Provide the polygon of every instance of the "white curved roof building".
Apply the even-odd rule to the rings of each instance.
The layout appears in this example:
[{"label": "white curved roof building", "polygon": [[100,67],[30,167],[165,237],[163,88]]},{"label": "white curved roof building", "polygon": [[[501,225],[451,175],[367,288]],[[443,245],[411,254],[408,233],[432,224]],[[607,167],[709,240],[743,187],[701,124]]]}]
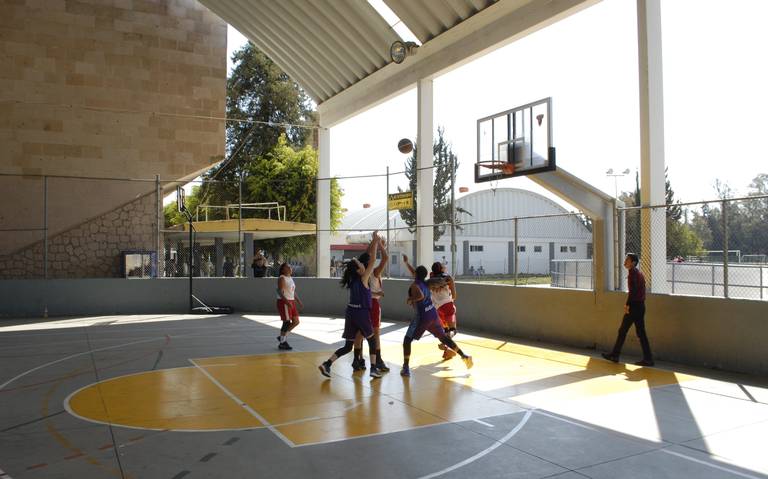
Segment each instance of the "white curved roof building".
[{"label": "white curved roof building", "polygon": [[[515,250],[517,250],[518,272],[524,274],[549,274],[550,259],[589,259],[592,254],[592,233],[578,215],[570,214],[559,204],[535,192],[513,188],[477,191],[457,199],[456,205],[469,213],[458,213],[460,225],[456,232],[457,258],[457,273],[468,275],[479,269],[486,274],[509,274],[514,270]],[[378,229],[384,235],[387,227],[385,206],[380,206],[350,212],[343,218],[342,225],[333,242],[338,251],[344,245],[362,244],[369,240],[371,231]],[[407,226],[397,211],[390,211],[390,253],[392,257],[390,271],[395,277],[400,271],[400,253],[413,254],[413,234],[403,228]],[[450,248],[450,229],[446,228],[445,232],[435,243],[433,260],[451,263]],[[567,216],[534,217],[542,215],[563,215]],[[517,242],[515,232],[515,218],[517,218]]]}]

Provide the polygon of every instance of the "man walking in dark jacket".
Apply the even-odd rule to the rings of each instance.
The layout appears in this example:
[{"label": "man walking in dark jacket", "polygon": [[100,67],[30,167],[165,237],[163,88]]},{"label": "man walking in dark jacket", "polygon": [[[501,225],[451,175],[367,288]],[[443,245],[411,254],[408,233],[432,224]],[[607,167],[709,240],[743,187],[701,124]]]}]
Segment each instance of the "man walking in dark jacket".
[{"label": "man walking in dark jacket", "polygon": [[603,358],[617,363],[629,328],[634,324],[636,332],[641,344],[643,355],[643,359],[634,364],[642,366],[653,366],[654,363],[648,338],[646,334],[644,318],[645,312],[645,277],[637,268],[639,260],[637,255],[633,253],[628,253],[624,262],[624,266],[628,271],[628,296],[625,306],[625,312],[613,349],[610,353],[602,353]]}]

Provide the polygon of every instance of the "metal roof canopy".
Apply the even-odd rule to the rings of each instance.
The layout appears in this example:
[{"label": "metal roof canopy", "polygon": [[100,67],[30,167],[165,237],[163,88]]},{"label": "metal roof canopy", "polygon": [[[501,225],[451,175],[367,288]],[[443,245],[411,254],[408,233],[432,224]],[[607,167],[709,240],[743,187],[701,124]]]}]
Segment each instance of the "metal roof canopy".
[{"label": "metal roof canopy", "polygon": [[416,54],[398,65],[390,62],[389,49],[394,41],[401,39],[372,6],[365,0],[227,0],[199,0],[207,7],[247,37],[300,85],[319,105],[321,127],[330,127],[409,89],[419,80],[433,78],[587,7],[600,0],[418,0],[383,0],[386,4],[417,37],[422,43]]}]

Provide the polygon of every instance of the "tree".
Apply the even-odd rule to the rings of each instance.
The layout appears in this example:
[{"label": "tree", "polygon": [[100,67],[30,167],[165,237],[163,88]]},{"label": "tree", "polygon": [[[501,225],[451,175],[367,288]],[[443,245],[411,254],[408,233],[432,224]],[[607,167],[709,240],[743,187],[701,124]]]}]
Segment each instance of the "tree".
[{"label": "tree", "polygon": [[235,65],[227,83],[226,111],[228,120],[226,131],[226,160],[205,174],[201,198],[203,203],[224,204],[238,197],[238,177],[248,169],[245,165],[257,157],[263,156],[277,145],[280,135],[285,135],[289,145],[300,149],[314,141],[315,114],[310,100],[300,86],[250,42],[234,53],[232,59]]},{"label": "tree", "polygon": [[[243,166],[244,179],[243,192],[243,203],[255,203],[276,202],[286,207],[285,221],[312,223],[316,220],[317,177],[319,169],[319,164],[316,150],[308,145],[298,151],[290,146],[285,135],[281,135],[275,147],[262,156],[255,157]],[[259,244],[274,258],[294,257],[308,250],[314,242],[298,238],[280,238],[262,241]],[[340,225],[342,217],[341,200],[343,193],[336,179],[331,179],[331,228],[335,229]],[[185,223],[186,218],[178,212],[176,202],[172,202],[164,208],[167,226]],[[194,187],[186,199],[187,207],[193,214],[201,199],[202,191],[201,187]],[[211,210],[208,218],[219,217],[225,214],[219,210]],[[234,209],[229,212],[229,218],[238,218],[238,210]],[[226,202],[230,204],[237,203],[237,197]],[[244,210],[243,218],[253,216]]]},{"label": "tree", "polygon": [[[665,202],[667,206],[665,211],[666,221],[666,258],[673,258],[677,256],[700,256],[704,249],[704,244],[696,230],[687,224],[683,223],[682,207],[678,199],[677,201],[665,168]],[[641,210],[635,209],[626,211],[626,251],[639,253],[642,247],[641,216]],[[627,205],[636,206],[641,206],[639,178],[639,173],[636,172],[635,191],[624,193],[620,197]]]},{"label": "tree", "polygon": [[[290,146],[285,135],[281,135],[276,146],[264,156],[255,158],[246,165],[247,170],[244,193],[248,202],[270,202],[275,201],[286,206],[286,221],[312,223],[316,221],[317,180],[319,169],[317,151],[308,145],[298,151]],[[282,238],[260,242],[273,258],[294,257],[304,252],[314,244],[314,239],[309,246],[305,238]],[[342,191],[336,179],[331,179],[331,228],[335,229],[340,225],[342,217],[341,206]]]},{"label": "tree", "polygon": [[[433,211],[434,235],[435,243],[446,231],[446,224],[451,225],[451,185],[452,165],[453,161],[458,169],[458,160],[452,149],[451,145],[446,140],[444,127],[438,127],[438,136],[433,145],[433,156],[434,176],[433,193],[434,207]],[[417,156],[417,150],[415,146],[412,155],[406,160],[405,169],[405,174],[409,182],[409,187],[414,196],[414,208],[399,210],[401,216],[409,227],[410,231],[414,232],[417,221],[416,216],[416,203],[418,199],[416,195],[417,179],[418,173],[416,160]],[[468,211],[460,207],[456,207],[456,213],[465,213],[471,215]],[[397,191],[402,191],[399,187]]]},{"label": "tree", "polygon": [[[203,184],[186,197],[191,212],[197,204],[223,205],[239,203],[277,202],[286,207],[286,220],[315,223],[316,217],[316,204],[318,164],[317,151],[313,148],[315,115],[311,101],[299,86],[250,42],[232,55],[235,66],[227,84],[227,115],[230,120],[245,120],[227,122],[226,137],[226,161],[203,175]],[[297,255],[312,248],[314,240],[295,238],[283,238],[260,242],[261,246],[275,259]],[[331,228],[337,228],[341,220],[341,190],[336,180],[331,180]],[[176,212],[175,202],[165,208],[167,224],[183,223],[183,217]],[[221,219],[226,216],[223,209],[211,209],[208,214],[209,219]],[[229,218],[237,218],[238,210],[230,210]],[[240,181],[242,181],[242,198],[240,198]]]}]

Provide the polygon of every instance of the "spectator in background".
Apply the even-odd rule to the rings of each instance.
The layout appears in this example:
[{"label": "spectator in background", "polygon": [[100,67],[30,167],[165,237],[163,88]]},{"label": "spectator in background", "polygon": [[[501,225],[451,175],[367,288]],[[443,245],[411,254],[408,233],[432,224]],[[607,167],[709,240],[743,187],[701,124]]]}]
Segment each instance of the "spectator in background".
[{"label": "spectator in background", "polygon": [[468,271],[471,276],[475,276],[476,274],[476,272],[473,265],[470,265],[470,267]]},{"label": "spectator in background", "polygon": [[255,277],[265,277],[266,274],[267,260],[263,253],[263,250],[259,249],[256,253],[253,260],[252,265],[253,272]]},{"label": "spectator in background", "polygon": [[477,272],[478,276],[480,276],[485,275],[485,271],[482,265],[478,268]]},{"label": "spectator in background", "polygon": [[230,257],[226,257],[223,266],[223,272],[225,277],[234,277],[234,264],[231,258]]}]

